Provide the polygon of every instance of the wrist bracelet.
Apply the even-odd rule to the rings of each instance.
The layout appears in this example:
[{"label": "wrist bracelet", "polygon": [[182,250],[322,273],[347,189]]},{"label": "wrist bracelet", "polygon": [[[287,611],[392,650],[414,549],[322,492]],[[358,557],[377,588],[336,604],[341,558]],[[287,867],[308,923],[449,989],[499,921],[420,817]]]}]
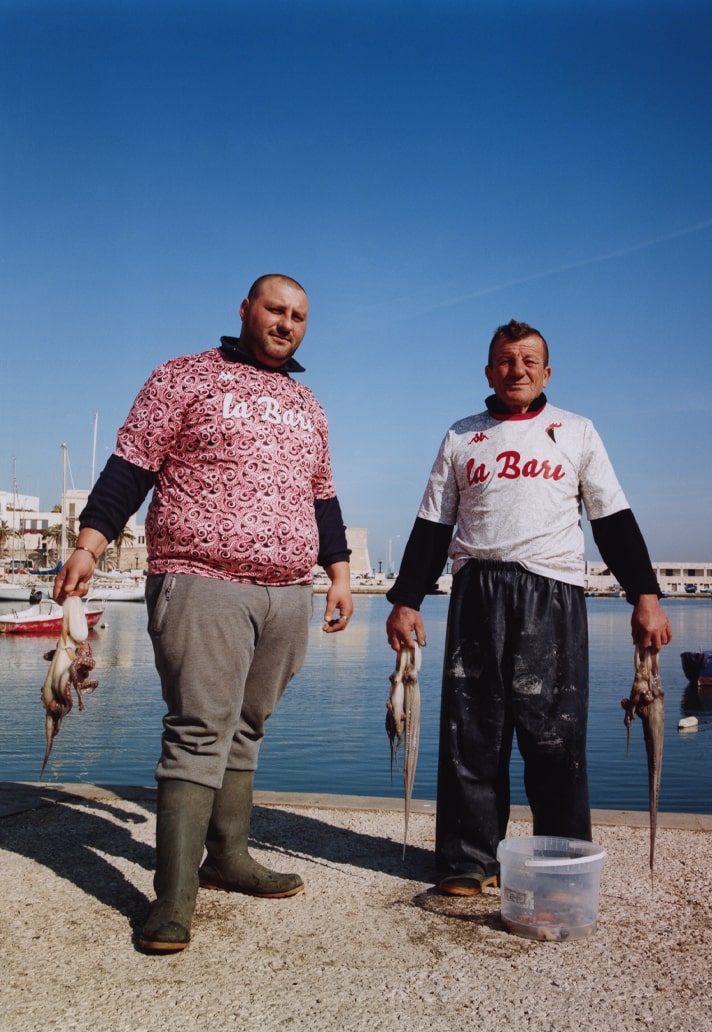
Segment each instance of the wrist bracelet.
[{"label": "wrist bracelet", "polygon": [[86,546],[82,546],[76,545],[74,551],[85,551],[89,553],[92,557],[95,564],[98,562],[98,558],[92,549],[91,549]]}]

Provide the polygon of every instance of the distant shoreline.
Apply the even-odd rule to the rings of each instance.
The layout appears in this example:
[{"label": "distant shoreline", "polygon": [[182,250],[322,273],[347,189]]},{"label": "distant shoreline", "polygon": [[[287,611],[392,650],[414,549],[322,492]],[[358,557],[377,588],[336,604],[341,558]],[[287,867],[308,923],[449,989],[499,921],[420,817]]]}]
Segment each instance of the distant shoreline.
[{"label": "distant shoreline", "polygon": [[[351,583],[351,594],[370,595],[385,595],[395,583],[395,577],[386,579],[354,579]],[[27,587],[29,600],[29,592],[33,585],[44,588],[53,585],[55,578],[38,575],[28,576],[26,581],[18,580],[16,575],[5,577],[0,576],[0,601],[11,601],[2,597],[2,584],[11,587]],[[709,589],[693,592],[668,592],[663,595],[663,600],[675,599],[712,600],[712,593]],[[584,589],[587,597],[605,599],[625,598],[625,593],[614,591],[604,591],[592,589]],[[331,584],[325,576],[319,576],[312,583],[314,594],[326,594]],[[448,596],[450,593],[449,586],[427,594],[438,596]],[[18,601],[13,595],[11,600]]]},{"label": "distant shoreline", "polygon": [[[395,583],[395,579],[380,582],[367,582],[351,581],[351,594],[386,594]],[[662,601],[673,599],[712,600],[712,594],[708,591],[691,592],[684,592],[667,593],[663,595]],[[585,589],[586,598],[611,599],[625,599],[625,593],[600,591]],[[315,594],[326,594],[329,588],[329,582],[322,578],[313,581],[313,589]],[[450,594],[450,590],[441,590],[428,593],[429,595],[446,596]]]}]

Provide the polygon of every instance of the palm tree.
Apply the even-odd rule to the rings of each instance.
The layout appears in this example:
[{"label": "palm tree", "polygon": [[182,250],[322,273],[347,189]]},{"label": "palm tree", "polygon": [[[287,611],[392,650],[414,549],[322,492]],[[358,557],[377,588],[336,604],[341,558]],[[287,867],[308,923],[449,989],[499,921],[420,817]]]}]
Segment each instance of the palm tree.
[{"label": "palm tree", "polygon": [[[51,543],[49,549],[56,559],[58,555],[61,546],[63,529],[61,524],[54,524],[43,531],[43,537]],[[68,547],[74,547],[76,543],[77,533],[67,528],[66,533],[66,541]]]},{"label": "palm tree", "polygon": [[8,541],[15,536],[15,530],[3,519],[0,523],[0,557],[4,554]]},{"label": "palm tree", "polygon": [[135,541],[135,536],[126,525],[113,541],[116,548],[117,556],[117,569],[121,571],[121,551],[122,547],[132,545]]},{"label": "palm tree", "polygon": [[8,547],[8,543],[14,538],[23,541],[24,548],[24,539],[21,531],[11,526],[4,519],[0,523],[0,558],[3,557]]}]

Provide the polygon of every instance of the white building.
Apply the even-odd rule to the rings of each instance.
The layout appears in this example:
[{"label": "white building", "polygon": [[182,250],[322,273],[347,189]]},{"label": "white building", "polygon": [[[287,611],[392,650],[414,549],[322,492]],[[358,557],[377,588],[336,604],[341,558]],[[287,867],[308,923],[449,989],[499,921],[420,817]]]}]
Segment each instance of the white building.
[{"label": "white building", "polygon": [[[18,561],[29,559],[31,553],[47,554],[47,542],[43,532],[62,523],[62,512],[39,511],[39,497],[0,491],[0,519],[17,534],[8,540],[2,560],[7,562],[11,557]],[[712,562],[696,561],[668,561],[652,563],[662,592],[667,595],[680,595],[712,591]],[[374,574],[368,549],[367,528],[346,528],[348,546],[351,550],[350,564],[352,576],[358,579],[371,578]],[[126,525],[134,539],[132,543],[121,547],[121,567],[125,570],[143,569],[146,561],[145,527],[132,516]],[[587,591],[615,594],[620,591],[620,586],[601,560],[586,562],[584,583]],[[63,502],[67,531],[78,533],[78,518],[87,500],[90,491],[72,488],[65,491]],[[105,565],[110,569],[116,566],[116,550],[110,547],[107,553]]]},{"label": "white building", "polygon": [[[653,566],[661,591],[667,595],[677,595],[712,592],[712,563],[699,561],[653,562]],[[602,561],[585,563],[585,586],[587,590],[607,593],[620,591],[620,586]]]},{"label": "white building", "polygon": [[[48,543],[45,533],[49,528],[63,525],[63,511],[40,511],[38,497],[0,491],[0,521],[4,521],[15,534],[7,541],[2,559],[6,562],[15,560],[18,564],[29,560],[31,556],[46,556],[52,545]],[[129,519],[127,526],[134,538],[133,544],[122,547],[121,564],[123,569],[144,568],[146,555],[144,526],[136,524],[135,515]],[[65,525],[68,533],[79,533],[78,518],[87,501],[89,490],[69,489],[64,494],[63,505]],[[105,565],[111,568],[116,565],[116,552],[110,549],[107,554]],[[45,566],[45,560],[40,558],[40,564]]]}]

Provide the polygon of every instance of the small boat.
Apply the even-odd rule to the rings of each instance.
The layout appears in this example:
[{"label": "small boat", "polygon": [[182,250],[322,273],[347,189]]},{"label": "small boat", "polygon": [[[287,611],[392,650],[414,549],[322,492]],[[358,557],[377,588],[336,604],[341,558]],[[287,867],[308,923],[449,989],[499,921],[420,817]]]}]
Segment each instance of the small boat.
[{"label": "small boat", "polygon": [[683,671],[689,683],[701,687],[712,687],[712,651],[690,652],[681,652],[681,659]]},{"label": "small boat", "polygon": [[697,680],[698,687],[712,687],[712,653],[707,651],[704,655],[704,659]]},{"label": "small boat", "polygon": [[108,602],[145,602],[145,587],[119,586],[97,586],[93,588],[88,596],[88,601],[103,603]]},{"label": "small boat", "polygon": [[39,583],[33,580],[28,579],[23,583],[16,583],[12,584],[4,582],[0,582],[0,601],[21,602],[28,602],[35,591],[41,591],[47,594],[51,595],[52,589],[51,583]]},{"label": "small boat", "polygon": [[[0,634],[16,634],[56,636],[62,632],[63,608],[52,600],[34,605],[24,610],[13,610],[8,613],[0,614]],[[103,615],[104,609],[86,610],[87,623],[90,629],[97,624]]]},{"label": "small boat", "polygon": [[118,573],[114,575],[107,574],[93,577],[88,602],[94,601],[99,603],[112,602],[145,602],[145,594],[146,578],[142,575],[122,575]]}]

